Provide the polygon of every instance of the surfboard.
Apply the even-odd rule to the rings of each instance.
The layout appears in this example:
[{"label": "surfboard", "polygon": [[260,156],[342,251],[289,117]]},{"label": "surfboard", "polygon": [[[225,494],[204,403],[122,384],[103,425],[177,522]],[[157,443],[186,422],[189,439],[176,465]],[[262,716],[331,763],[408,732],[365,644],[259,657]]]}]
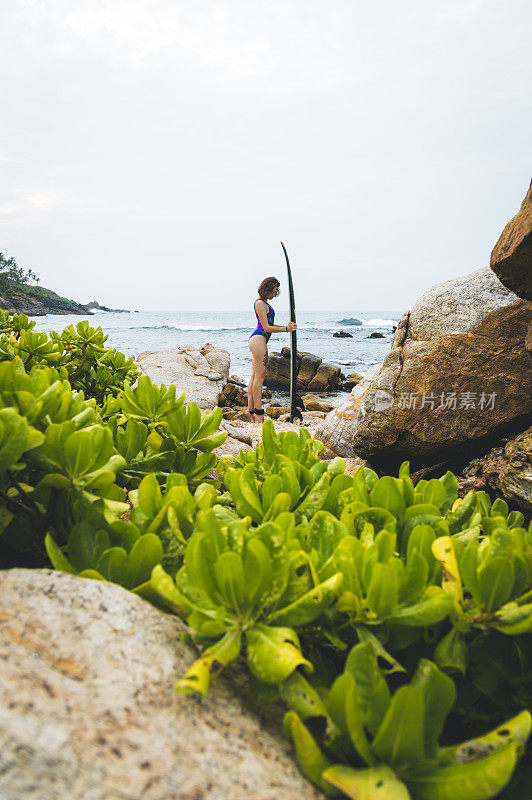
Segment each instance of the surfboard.
[{"label": "surfboard", "polygon": [[[291,341],[290,382],[290,414],[289,421],[293,422],[295,418],[303,420],[302,412],[304,409],[304,404],[301,397],[297,392],[297,334],[295,330],[290,333]],[[290,322],[296,322],[295,307],[295,301],[291,269],[288,254],[285,245],[281,242],[286,261],[288,282],[290,313]]]}]

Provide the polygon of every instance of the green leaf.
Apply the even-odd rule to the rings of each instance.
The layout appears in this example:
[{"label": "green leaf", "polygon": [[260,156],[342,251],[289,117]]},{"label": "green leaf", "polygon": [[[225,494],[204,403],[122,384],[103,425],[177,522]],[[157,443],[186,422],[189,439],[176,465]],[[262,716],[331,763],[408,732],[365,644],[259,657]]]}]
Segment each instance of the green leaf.
[{"label": "green leaf", "polygon": [[390,614],[397,605],[398,593],[398,587],[397,572],[392,563],[375,563],[371,575],[371,579],[367,594],[367,602],[369,607],[374,614],[379,617],[385,617]]},{"label": "green leaf", "polygon": [[279,683],[287,678],[298,666],[302,666],[311,672],[313,668],[311,663],[302,656],[298,637],[296,633],[288,628],[257,625],[255,627],[246,631],[247,651],[247,660],[250,670],[261,680],[267,683]]},{"label": "green leaf", "polygon": [[88,522],[80,522],[73,526],[67,540],[69,558],[75,571],[78,572],[94,567],[93,558],[95,538],[95,531],[93,525]]},{"label": "green leaf", "polygon": [[75,574],[75,570],[50,534],[46,534],[45,539],[45,547],[49,558],[54,568],[71,574]]},{"label": "green leaf", "polygon": [[239,474],[239,487],[243,498],[252,510],[252,513],[254,521],[261,521],[263,517],[263,510],[261,501],[259,496],[257,482],[254,477],[255,469],[254,465],[250,464],[243,469]]},{"label": "green leaf", "polygon": [[299,670],[295,670],[287,679],[278,685],[279,695],[290,709],[294,710],[302,720],[315,717],[328,717],[327,710],[321,697],[316,690],[309,683]]},{"label": "green leaf", "polygon": [[354,646],[349,653],[345,666],[345,672],[349,673],[354,677],[358,704],[366,726],[371,734],[375,734],[388,708],[390,701],[390,693],[386,682],[380,671],[374,649],[371,643],[368,641]]},{"label": "green leaf", "polygon": [[372,748],[374,752],[382,762],[403,769],[421,762],[426,759],[424,737],[424,714],[422,693],[418,687],[411,685],[407,685],[399,688],[394,695],[373,741]]},{"label": "green leaf", "polygon": [[370,504],[387,510],[397,518],[404,512],[406,505],[404,500],[401,480],[388,476],[382,476],[376,483],[370,492]]},{"label": "green leaf", "polygon": [[108,581],[124,585],[126,573],[126,564],[128,556],[127,552],[122,547],[113,547],[104,551],[96,565],[98,569]]},{"label": "green leaf", "polygon": [[419,600],[425,591],[428,579],[429,568],[426,558],[419,552],[413,551],[407,559],[406,569],[404,572],[404,579],[399,592],[399,603],[404,604],[411,603]]},{"label": "green leaf", "polygon": [[436,647],[434,653],[434,659],[440,668],[449,671],[457,671],[461,673],[465,676],[467,670],[468,658],[468,648],[463,636],[454,626],[449,633],[442,639]]},{"label": "green leaf", "polygon": [[456,700],[456,691],[453,681],[436,667],[432,662],[421,658],[411,684],[417,687],[422,692],[423,707],[425,752],[428,758],[436,757],[438,753],[438,741],[443,729],[446,718]]},{"label": "green leaf", "polygon": [[[385,649],[381,641],[364,625],[357,625],[356,628],[357,635],[361,643],[366,642],[370,643],[376,657],[380,659],[379,667],[382,672],[388,674],[395,672],[406,672],[405,668]],[[389,666],[385,668],[382,662],[386,662]]]},{"label": "green leaf", "polygon": [[155,534],[148,533],[142,536],[135,541],[129,553],[125,567],[124,585],[128,588],[132,589],[150,580],[153,569],[156,565],[160,564],[163,558],[163,549],[161,541]]},{"label": "green leaf", "polygon": [[338,595],[343,581],[342,573],[337,573],[327,580],[319,584],[289,605],[275,612],[268,617],[268,622],[293,627],[303,626],[313,621],[330,606],[333,601]]},{"label": "green leaf", "polygon": [[424,598],[417,603],[399,608],[391,613],[386,617],[387,621],[394,624],[407,625],[423,627],[435,624],[441,621],[451,613],[454,603],[453,595],[449,593],[440,590]]},{"label": "green leaf", "polygon": [[486,800],[493,798],[500,792],[509,781],[515,767],[517,756],[518,744],[512,744],[502,749],[494,752],[481,759],[458,765],[442,767],[418,776],[410,776],[408,783],[419,800]]},{"label": "green leaf", "polygon": [[331,482],[327,496],[322,509],[328,511],[334,514],[338,514],[338,498],[341,492],[352,487],[353,483],[353,478],[344,474],[339,474],[331,480]]},{"label": "green leaf", "polygon": [[448,514],[446,518],[449,525],[449,532],[452,534],[459,532],[465,528],[475,509],[476,501],[476,494],[472,489],[462,500],[455,510]]},{"label": "green leaf", "polygon": [[223,638],[213,646],[206,649],[201,657],[195,661],[182,679],[178,681],[175,687],[177,692],[185,694],[199,692],[205,697],[208,693],[210,682],[225,667],[239,656],[241,645],[241,635],[239,631],[231,630]]},{"label": "green leaf", "polygon": [[506,604],[498,610],[495,616],[493,624],[499,631],[507,635],[518,635],[532,631],[532,602],[521,606],[514,602],[511,602]]},{"label": "green leaf", "polygon": [[532,718],[530,712],[522,711],[521,713],[506,721],[485,735],[465,741],[457,745],[444,748],[440,751],[439,758],[440,766],[461,765],[474,760],[478,761],[497,750],[503,749],[512,744],[517,744],[523,752],[532,729]]},{"label": "green leaf", "polygon": [[322,774],[323,780],[327,782],[353,800],[411,800],[407,787],[398,778],[394,772],[389,766],[381,765],[365,769],[354,769],[350,767],[341,765],[335,765],[324,770]]},{"label": "green leaf", "polygon": [[445,489],[445,499],[444,508],[451,508],[458,496],[458,482],[456,476],[451,471],[447,471],[443,476],[439,478]]},{"label": "green leaf", "polygon": [[239,554],[235,552],[228,551],[219,556],[215,564],[215,572],[217,584],[220,592],[227,606],[237,614],[243,610],[245,602],[245,583],[244,570],[242,560]]},{"label": "green leaf", "polygon": [[157,606],[168,609],[182,617],[186,617],[192,609],[187,599],[178,591],[172,578],[168,575],[159,563],[153,569],[149,581],[135,587],[132,591]]},{"label": "green leaf", "polygon": [[295,509],[296,522],[300,522],[304,515],[309,519],[318,511],[321,509],[326,500],[329,490],[331,478],[326,471],[311,490],[305,499]]},{"label": "green leaf", "polygon": [[513,564],[504,555],[499,557],[491,558],[478,570],[478,590],[486,609],[487,613],[492,613],[505,604],[510,597],[514,581],[514,573]]},{"label": "green leaf", "polygon": [[294,711],[290,711],[285,714],[283,725],[284,734],[294,745],[298,762],[303,775],[329,795],[337,792],[331,792],[330,787],[322,782],[322,772],[329,767],[331,763],[323,754],[310,733]]}]

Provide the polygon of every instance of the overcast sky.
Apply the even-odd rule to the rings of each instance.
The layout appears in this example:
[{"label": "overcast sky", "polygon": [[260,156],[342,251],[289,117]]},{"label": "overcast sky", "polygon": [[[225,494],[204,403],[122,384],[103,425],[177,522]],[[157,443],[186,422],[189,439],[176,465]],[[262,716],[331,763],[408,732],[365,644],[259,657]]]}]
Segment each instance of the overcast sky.
[{"label": "overcast sky", "polygon": [[1,111],[0,134],[0,250],[40,275],[42,284],[74,299],[144,309],[243,309],[252,304],[259,281],[268,274],[286,278],[280,238],[286,243],[292,262],[299,310],[406,310],[428,286],[488,264],[492,246],[526,194],[532,171],[532,6],[529,0],[330,0],[3,0],[0,9]]}]

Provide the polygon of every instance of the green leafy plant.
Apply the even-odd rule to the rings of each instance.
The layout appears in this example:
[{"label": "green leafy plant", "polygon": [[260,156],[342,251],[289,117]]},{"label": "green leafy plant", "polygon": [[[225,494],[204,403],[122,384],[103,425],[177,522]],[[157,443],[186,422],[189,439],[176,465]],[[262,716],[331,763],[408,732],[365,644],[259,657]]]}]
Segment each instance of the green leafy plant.
[{"label": "green leafy plant", "polygon": [[449,800],[457,796],[462,800],[486,800],[493,797],[508,783],[519,757],[523,754],[532,726],[531,715],[525,711],[484,736],[452,746],[443,747],[438,744],[446,718],[456,699],[454,682],[429,660],[421,660],[410,683],[401,686],[392,694],[378,666],[375,654],[369,642],[354,646],[347,659],[344,672],[336,678],[328,693],[320,715],[326,717],[327,727],[320,747],[296,711],[288,711],[284,723],[285,733],[293,742],[301,768],[305,775],[327,794],[336,794],[336,789],[354,800],[378,798],[382,800]]},{"label": "green leafy plant", "polygon": [[[168,488],[177,473],[180,481],[195,489],[204,482],[217,460],[211,451],[224,441],[228,433],[218,430],[222,410],[202,413],[195,404],[185,404],[184,397],[175,398],[175,387],[155,387],[147,376],[141,376],[133,389],[125,378],[138,376],[129,358],[104,348],[105,336],[84,322],[49,337],[34,333],[26,315],[9,315],[3,312],[0,320],[0,416],[0,558],[4,565],[38,566],[46,562],[44,539],[47,533],[61,550],[68,550],[67,542],[74,525],[87,520],[101,530],[129,511],[133,500],[128,498],[128,491],[135,490],[147,475]],[[182,555],[176,560],[175,535],[160,529],[165,564],[180,566]],[[170,520],[175,513],[183,521],[180,501],[171,503]],[[101,370],[109,370],[114,377],[100,381]],[[81,385],[98,396],[86,397]],[[212,477],[212,485],[220,483]]]},{"label": "green leafy plant", "polygon": [[189,625],[200,640],[208,646],[177,686],[180,691],[207,693],[211,677],[237,658],[245,644],[247,662],[251,671],[260,681],[270,684],[280,683],[300,665],[312,670],[311,664],[301,655],[299,640],[294,628],[313,621],[329,606],[338,592],[342,575],[334,575],[314,589],[301,595],[295,602],[289,597],[290,562],[287,532],[280,524],[265,523],[252,532],[248,528],[249,520],[239,520],[225,524],[217,517],[214,508],[198,514],[196,527],[187,545],[184,565],[176,577],[176,601],[187,613]]},{"label": "green leafy plant", "polygon": [[[123,355],[105,349],[103,335],[86,324],[43,340],[24,316],[0,316],[0,555],[4,565],[41,566],[48,557],[56,568],[87,578],[113,581],[187,621],[200,654],[177,684],[178,691],[207,693],[212,678],[242,655],[254,689],[261,697],[280,698],[289,709],[284,725],[304,773],[327,794],[339,793],[362,800],[455,800],[489,800],[508,783],[530,733],[530,716],[521,710],[532,703],[532,524],[526,529],[523,515],[483,492],[470,492],[462,499],[453,473],[414,485],[405,461],[395,478],[363,467],[352,476],[344,474],[344,460],[320,461],[321,446],[305,431],[276,434],[271,421],[263,424],[263,443],[257,450],[218,462],[216,479],[209,476],[216,464],[215,450],[228,434],[218,431],[222,409],[206,412],[176,396],[175,387],[156,386],[135,372]],[[459,745],[450,745],[467,731],[471,738]]]}]

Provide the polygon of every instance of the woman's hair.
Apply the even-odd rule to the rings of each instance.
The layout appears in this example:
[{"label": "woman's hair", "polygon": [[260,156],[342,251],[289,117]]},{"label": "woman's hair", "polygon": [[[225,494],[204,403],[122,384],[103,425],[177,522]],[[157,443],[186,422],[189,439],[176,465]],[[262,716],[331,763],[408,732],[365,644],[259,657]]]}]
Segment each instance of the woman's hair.
[{"label": "woman's hair", "polygon": [[258,288],[258,293],[261,299],[265,301],[267,300],[267,296],[276,288],[280,286],[279,280],[275,277],[266,277],[260,284]]}]

